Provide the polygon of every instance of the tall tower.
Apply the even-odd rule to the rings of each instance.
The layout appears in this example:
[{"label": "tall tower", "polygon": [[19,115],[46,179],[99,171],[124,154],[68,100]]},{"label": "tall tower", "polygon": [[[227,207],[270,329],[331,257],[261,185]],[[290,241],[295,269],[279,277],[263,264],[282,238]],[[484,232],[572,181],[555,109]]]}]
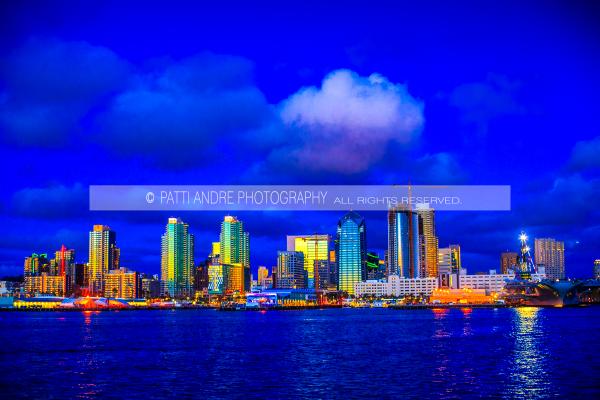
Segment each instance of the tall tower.
[{"label": "tall tower", "polygon": [[355,212],[349,212],[338,221],[337,232],[336,248],[338,267],[338,290],[347,292],[349,294],[355,294],[355,284],[366,279],[367,275],[366,270],[366,227],[364,219],[360,215]]},{"label": "tall tower", "polygon": [[232,216],[225,216],[221,224],[220,241],[220,264],[234,266],[233,270],[237,271],[241,265],[241,272],[232,275],[231,279],[242,280],[239,282],[232,282],[237,289],[241,288],[246,291],[250,291],[250,267],[249,234],[244,229],[243,222]]},{"label": "tall tower", "polygon": [[556,240],[552,238],[543,238],[539,239],[535,238],[535,261],[536,265],[545,267],[546,276],[551,279],[564,279],[565,277],[564,242]]},{"label": "tall tower", "polygon": [[192,295],[192,276],[194,264],[194,238],[189,232],[189,226],[178,218],[169,218],[162,238],[161,261],[161,284],[162,294],[172,297],[183,297]]},{"label": "tall tower", "polygon": [[414,278],[419,277],[419,268],[420,264],[419,249],[419,215],[407,206],[402,205],[400,206],[391,208],[388,212],[388,240],[387,263],[387,275],[397,275],[408,278]]},{"label": "tall tower", "polygon": [[278,251],[276,273],[274,274],[275,278],[275,286],[278,288],[293,289],[301,289],[305,288],[304,253],[297,251]]},{"label": "tall tower", "polygon": [[326,275],[329,268],[329,254],[331,238],[330,235],[322,234],[316,234],[312,235],[287,235],[287,251],[298,251],[303,253],[304,257],[304,267],[306,275],[306,287],[310,289],[323,289],[326,285]]},{"label": "tall tower", "polygon": [[115,265],[115,254],[118,252],[116,244],[116,232],[111,230],[110,227],[103,225],[94,225],[92,230],[89,234],[89,254],[87,275],[88,289],[89,294],[93,296],[100,296],[104,295],[104,279],[109,270],[113,269]]},{"label": "tall tower", "polygon": [[435,230],[435,217],[434,210],[427,204],[416,204],[417,212],[419,219],[419,251],[420,255],[419,270],[419,277],[423,278],[430,277],[437,277],[438,273],[438,239]]}]

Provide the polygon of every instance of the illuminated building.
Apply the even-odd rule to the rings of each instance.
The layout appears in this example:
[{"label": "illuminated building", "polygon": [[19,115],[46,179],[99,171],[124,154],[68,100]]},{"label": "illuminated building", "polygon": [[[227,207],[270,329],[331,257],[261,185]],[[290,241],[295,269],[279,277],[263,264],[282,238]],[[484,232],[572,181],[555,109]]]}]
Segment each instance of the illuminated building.
[{"label": "illuminated building", "polygon": [[29,276],[25,277],[25,292],[29,294],[36,294],[58,296],[64,296],[66,291],[66,276],[52,276],[45,272],[44,272],[37,276]]},{"label": "illuminated building", "polygon": [[42,296],[38,296],[40,297],[24,298],[15,299],[13,303],[13,308],[28,309],[51,309],[58,308],[62,303],[64,299],[62,297]]},{"label": "illuminated building", "polygon": [[[250,269],[249,234],[244,229],[243,222],[232,216],[225,216],[221,226],[219,250],[220,263],[227,265],[242,265],[242,290],[250,291]],[[235,285],[237,288],[237,278],[230,277],[236,282]],[[213,252],[216,250],[213,245]]]},{"label": "illuminated building", "polygon": [[212,248],[209,257],[218,257],[220,254],[221,253],[220,248],[220,242],[212,242]]},{"label": "illuminated building", "polygon": [[420,258],[419,265],[419,277],[423,278],[428,277],[437,277],[438,273],[438,240],[435,229],[435,214],[433,209],[427,204],[417,204],[416,209],[419,221],[419,254]]},{"label": "illuminated building", "polygon": [[277,269],[274,275],[274,286],[278,289],[298,289],[305,288],[305,264],[304,253],[297,251],[278,251],[277,264]]},{"label": "illuminated building", "polygon": [[222,264],[208,264],[208,293],[218,295],[225,294],[225,284],[227,280],[226,270]]},{"label": "illuminated building", "polygon": [[194,265],[194,240],[193,235],[189,234],[189,226],[178,218],[169,218],[162,239],[161,266],[161,289],[162,295],[172,297],[184,297],[192,295],[192,276]]},{"label": "illuminated building", "polygon": [[[516,278],[514,272],[510,272],[507,274],[497,274],[495,270],[490,270],[488,274],[482,273],[469,275],[465,273],[460,275],[459,284],[459,289],[484,289],[496,293],[500,293],[504,288],[507,282]],[[546,278],[545,274],[541,270],[539,273],[533,274],[531,276],[532,281],[540,281]]]},{"label": "illuminated building", "polygon": [[438,249],[438,274],[440,281],[440,287],[444,287],[457,288],[459,275],[461,268],[461,262],[460,245],[451,245],[448,247]]},{"label": "illuminated building", "polygon": [[225,281],[225,293],[229,294],[232,293],[243,293],[248,290],[246,290],[246,284],[250,284],[250,280],[247,275],[247,269],[242,263],[237,263],[233,264],[222,264],[224,275],[227,279]]},{"label": "illuminated building", "polygon": [[494,302],[496,298],[483,289],[478,289],[462,288],[460,289],[436,289],[431,295],[429,299],[430,303],[449,304],[451,303],[456,304],[489,304]]},{"label": "illuminated building", "polygon": [[88,291],[90,295],[102,295],[104,289],[103,285],[105,276],[109,271],[118,267],[116,256],[118,251],[116,245],[116,233],[107,226],[101,225],[94,225],[92,230],[89,234],[89,259],[87,273],[87,277]]},{"label": "illuminated building", "polygon": [[109,297],[128,299],[137,298],[141,296],[142,292],[140,285],[141,285],[138,272],[131,271],[126,268],[120,268],[117,270],[110,270],[106,276],[105,274],[105,296]]},{"label": "illuminated building", "polygon": [[208,262],[204,262],[196,267],[194,271],[194,290],[197,294],[199,292],[203,293],[207,290],[208,286]]},{"label": "illuminated building", "polygon": [[51,275],[65,275],[69,274],[72,265],[75,261],[75,253],[73,249],[68,249],[63,245],[60,250],[55,252],[55,258],[51,261],[52,267]]},{"label": "illuminated building", "polygon": [[545,267],[546,274],[549,279],[564,279],[565,277],[564,242],[549,238],[543,238],[539,239],[535,238],[535,261],[536,265]]},{"label": "illuminated building", "polygon": [[141,296],[148,298],[159,298],[161,289],[160,281],[154,277],[144,275],[141,278]]},{"label": "illuminated building", "polygon": [[366,266],[366,227],[364,218],[354,212],[349,212],[339,220],[337,228],[336,249],[338,268],[338,290],[345,292],[352,295],[355,289],[355,284],[366,279],[367,275]]},{"label": "illuminated building", "polygon": [[501,267],[500,269],[502,274],[506,274],[511,270],[513,270],[517,263],[517,258],[518,256],[516,252],[510,252],[506,251],[508,252],[502,252],[501,255]]},{"label": "illuminated building", "polygon": [[[331,240],[330,235],[318,234],[313,235],[287,235],[287,251],[298,251],[303,253],[304,259],[304,268],[306,272],[306,288],[315,289],[315,265],[319,266],[316,271],[322,270],[324,263],[317,264],[317,262],[323,261],[327,263],[329,262],[329,244]],[[320,278],[317,283],[317,287],[322,281]]]},{"label": "illuminated building", "polygon": [[417,213],[412,211],[406,206],[400,206],[389,209],[388,213],[388,228],[387,275],[397,275],[408,278],[415,278],[419,277],[420,266],[419,245],[419,217]]},{"label": "illuminated building", "polygon": [[25,257],[24,268],[24,277],[32,276],[36,276],[40,275],[43,271],[42,272],[43,267],[48,264],[47,254],[40,254],[34,253],[29,257]]},{"label": "illuminated building", "polygon": [[366,259],[367,280],[379,280],[384,278],[385,274],[385,264],[378,254],[373,252],[367,252]]},{"label": "illuminated building", "polygon": [[594,262],[594,266],[593,273],[594,279],[600,280],[600,259],[596,259]]},{"label": "illuminated building", "polygon": [[258,267],[257,276],[257,284],[262,287],[265,287],[265,281],[269,276],[269,270],[264,266],[260,266]]},{"label": "illuminated building", "polygon": [[356,296],[372,296],[376,297],[391,296],[395,296],[399,297],[412,295],[413,296],[429,296],[438,286],[438,278],[407,278],[396,275],[391,275],[385,280],[369,280],[362,282],[355,283],[355,292]]}]

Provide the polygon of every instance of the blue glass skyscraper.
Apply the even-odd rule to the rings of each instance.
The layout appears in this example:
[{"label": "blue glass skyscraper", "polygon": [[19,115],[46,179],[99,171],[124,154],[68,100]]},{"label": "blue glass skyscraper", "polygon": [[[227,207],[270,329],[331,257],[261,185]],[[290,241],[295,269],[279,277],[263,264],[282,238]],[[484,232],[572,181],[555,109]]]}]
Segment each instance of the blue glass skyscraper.
[{"label": "blue glass skyscraper", "polygon": [[355,212],[349,212],[344,217],[339,220],[337,230],[336,252],[338,264],[338,290],[347,292],[349,294],[354,294],[355,290],[355,284],[366,279],[366,226],[363,218]]},{"label": "blue glass skyscraper", "polygon": [[387,271],[387,275],[397,275],[408,278],[415,278],[419,277],[419,266],[420,262],[419,251],[419,218],[417,213],[407,207],[397,207],[389,210],[388,215],[388,248]]}]

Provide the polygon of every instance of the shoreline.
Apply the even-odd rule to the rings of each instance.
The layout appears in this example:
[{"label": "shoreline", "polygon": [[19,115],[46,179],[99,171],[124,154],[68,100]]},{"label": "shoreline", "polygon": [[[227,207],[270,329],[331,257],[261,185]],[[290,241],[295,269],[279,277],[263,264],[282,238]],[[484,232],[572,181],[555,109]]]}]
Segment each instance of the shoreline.
[{"label": "shoreline", "polygon": [[451,305],[445,304],[399,305],[384,307],[345,307],[341,305],[309,306],[296,306],[284,307],[280,306],[265,308],[225,309],[210,306],[202,307],[171,307],[167,308],[153,307],[119,308],[87,308],[89,309],[75,308],[0,308],[0,312],[107,312],[123,312],[148,310],[157,311],[180,311],[209,310],[229,312],[235,312],[246,311],[250,312],[283,311],[312,310],[341,309],[380,309],[403,310],[450,309],[496,308],[572,308],[594,306],[598,306],[598,303],[590,303],[588,304],[566,305],[562,306],[542,305],[517,305],[495,304],[455,304]]}]

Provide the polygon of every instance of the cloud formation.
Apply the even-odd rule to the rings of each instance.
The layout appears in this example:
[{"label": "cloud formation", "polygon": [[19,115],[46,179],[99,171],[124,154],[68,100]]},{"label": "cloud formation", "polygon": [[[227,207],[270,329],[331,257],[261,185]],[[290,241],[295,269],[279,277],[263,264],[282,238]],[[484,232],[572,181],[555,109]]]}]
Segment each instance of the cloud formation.
[{"label": "cloud formation", "polygon": [[589,169],[596,169],[600,168],[600,136],[588,141],[580,141],[576,143],[572,152],[569,167],[570,169],[578,171]]},{"label": "cloud formation", "polygon": [[126,155],[140,155],[165,167],[183,167],[205,163],[216,147],[222,149],[225,156],[236,150],[236,145],[248,132],[261,128],[270,115],[270,108],[261,92],[252,83],[250,63],[243,58],[203,54],[174,64],[161,72],[140,77],[134,86],[116,96],[105,113],[98,118],[97,139],[118,153]]},{"label": "cloud formation", "polygon": [[363,171],[383,156],[390,142],[411,143],[420,133],[424,125],[423,104],[411,96],[404,85],[391,83],[388,79],[378,74],[362,77],[350,70],[336,70],[325,77],[320,88],[314,87],[303,88],[280,104],[282,121],[291,132],[296,142],[292,143],[288,151],[301,167],[316,170],[343,173],[355,173]]},{"label": "cloud formation", "polygon": [[86,42],[66,42],[48,39],[31,39],[25,45],[14,52],[1,63],[0,77],[7,91],[0,93],[0,127],[9,141],[21,145],[27,145],[57,147],[67,142],[83,116],[105,96],[122,87],[128,79],[129,65],[107,48],[91,45]]}]

